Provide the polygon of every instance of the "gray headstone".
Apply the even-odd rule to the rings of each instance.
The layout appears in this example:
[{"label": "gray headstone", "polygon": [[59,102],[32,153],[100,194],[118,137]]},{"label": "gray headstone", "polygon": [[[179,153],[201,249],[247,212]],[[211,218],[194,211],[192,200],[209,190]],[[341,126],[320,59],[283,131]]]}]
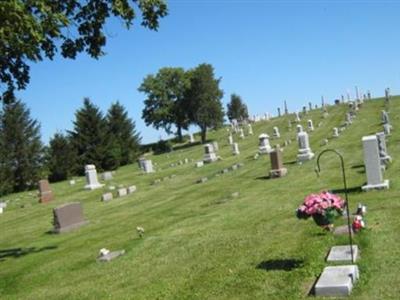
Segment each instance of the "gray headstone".
[{"label": "gray headstone", "polygon": [[[342,246],[336,246],[332,247],[327,258],[328,263],[329,262],[351,262],[351,250],[350,245],[346,245]],[[354,261],[353,263],[358,259],[359,255],[359,250],[357,245],[353,245],[353,253]]]},{"label": "gray headstone", "polygon": [[345,266],[336,266],[326,267],[317,282],[315,286],[315,295],[318,297],[336,297],[349,296],[353,288],[353,286],[359,278],[359,271],[357,265],[349,265]]},{"label": "gray headstone", "polygon": [[85,168],[86,183],[85,189],[88,189],[93,190],[99,188],[100,188],[104,185],[98,182],[97,173],[95,165],[86,165]]},{"label": "gray headstone", "polygon": [[73,203],[69,203],[53,209],[53,223],[54,227],[53,231],[56,233],[60,233],[68,231],[79,227],[87,223],[84,219],[81,204],[77,202]]},{"label": "gray headstone", "polygon": [[107,193],[103,194],[101,199],[104,203],[105,202],[109,201],[113,199],[113,194],[109,192],[110,193]]}]

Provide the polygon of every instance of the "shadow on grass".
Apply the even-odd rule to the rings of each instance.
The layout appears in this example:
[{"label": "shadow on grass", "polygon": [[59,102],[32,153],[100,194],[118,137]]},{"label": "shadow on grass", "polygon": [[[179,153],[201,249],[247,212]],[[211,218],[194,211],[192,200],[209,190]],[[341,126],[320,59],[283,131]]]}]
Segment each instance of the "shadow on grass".
[{"label": "shadow on grass", "polygon": [[293,165],[298,163],[296,160],[294,161],[285,162],[282,164],[287,165]]},{"label": "shadow on grass", "polygon": [[264,176],[254,178],[257,180],[268,180],[272,178],[268,175],[269,176]]},{"label": "shadow on grass", "polygon": [[275,259],[271,260],[263,261],[257,265],[256,269],[261,269],[267,271],[291,271],[298,268],[302,268],[304,264],[304,260],[294,259]]},{"label": "shadow on grass", "polygon": [[173,147],[174,152],[175,151],[182,150],[192,147],[196,146],[201,145],[201,142],[199,141],[192,143],[187,143],[182,145],[176,146]]},{"label": "shadow on grass", "polygon": [[4,261],[7,257],[19,258],[19,257],[34,253],[37,253],[49,250],[53,250],[59,248],[56,246],[45,246],[47,247],[38,248],[34,247],[24,248],[18,248],[4,249],[0,249],[0,261]]},{"label": "shadow on grass", "polygon": [[[347,192],[350,193],[361,193],[362,191],[362,186],[359,186],[355,187],[351,187],[347,189]],[[335,194],[336,193],[343,193],[346,191],[343,188],[341,189],[334,189],[330,191]]]},{"label": "shadow on grass", "polygon": [[355,165],[351,166],[351,169],[355,169],[364,168],[364,164],[358,164],[360,165]]}]

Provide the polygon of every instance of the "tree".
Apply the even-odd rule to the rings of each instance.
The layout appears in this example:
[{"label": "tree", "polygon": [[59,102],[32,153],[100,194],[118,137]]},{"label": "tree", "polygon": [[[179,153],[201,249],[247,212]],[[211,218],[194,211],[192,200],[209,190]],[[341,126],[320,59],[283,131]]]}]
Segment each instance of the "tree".
[{"label": "tree", "polygon": [[223,92],[219,87],[220,79],[214,79],[214,70],[211,64],[201,64],[189,72],[190,82],[190,87],[187,91],[185,97],[187,103],[186,108],[189,112],[190,120],[195,124],[199,126],[201,130],[201,137],[202,143],[205,143],[206,139],[207,128],[219,128],[223,123],[224,112],[221,100],[223,96]]},{"label": "tree", "polygon": [[119,165],[125,165],[133,162],[137,157],[139,153],[140,143],[141,139],[139,133],[137,133],[135,127],[135,123],[129,118],[127,113],[124,107],[118,102],[112,104],[108,111],[106,119],[108,128],[108,134],[110,139],[114,139],[115,146],[117,150],[118,156]]},{"label": "tree", "polygon": [[152,30],[157,30],[159,26],[159,19],[167,15],[167,6],[165,0],[88,0],[84,1],[76,0],[1,0],[0,5],[0,88],[3,94],[0,100],[10,101],[14,99],[14,89],[25,89],[29,81],[29,67],[28,62],[35,62],[42,61],[44,57],[52,59],[57,51],[61,50],[61,55],[65,58],[74,59],[79,52],[87,52],[92,58],[98,58],[104,54],[103,49],[107,40],[104,27],[109,18],[115,17],[121,20],[128,29],[132,26],[137,11],[141,12],[142,18],[141,25]]},{"label": "tree", "polygon": [[68,178],[73,174],[74,170],[76,155],[72,146],[70,139],[62,133],[56,133],[51,139],[49,143],[48,156],[48,160],[47,164],[49,171],[49,180],[53,182],[64,180]]},{"label": "tree", "polygon": [[241,121],[242,121],[249,118],[248,112],[247,105],[243,103],[243,102],[240,96],[235,94],[232,94],[230,103],[227,104],[227,115],[230,121],[231,120],[235,119]]},{"label": "tree", "polygon": [[0,157],[0,194],[6,194],[12,192],[17,192],[27,190],[35,186],[40,178],[44,160],[43,151],[43,146],[40,139],[40,126],[38,122],[30,117],[30,112],[21,101],[17,100],[8,104],[3,104],[3,108],[0,117],[0,144],[1,148]]},{"label": "tree", "polygon": [[84,99],[83,107],[75,113],[74,130],[70,132],[71,140],[73,148],[76,153],[77,157],[76,161],[75,172],[79,174],[83,174],[85,164],[95,164],[99,171],[114,169],[118,167],[118,150],[114,139],[109,138],[107,123],[100,109],[96,106],[87,98]]},{"label": "tree", "polygon": [[156,75],[148,75],[143,81],[138,90],[146,94],[148,98],[144,101],[145,107],[142,113],[142,117],[147,125],[153,125],[156,129],[163,128],[168,134],[172,134],[172,126],[176,126],[176,133],[180,141],[182,141],[182,129],[187,129],[189,125],[189,121],[187,111],[185,104],[185,93],[189,86],[190,82],[186,73],[182,68],[161,68]]}]

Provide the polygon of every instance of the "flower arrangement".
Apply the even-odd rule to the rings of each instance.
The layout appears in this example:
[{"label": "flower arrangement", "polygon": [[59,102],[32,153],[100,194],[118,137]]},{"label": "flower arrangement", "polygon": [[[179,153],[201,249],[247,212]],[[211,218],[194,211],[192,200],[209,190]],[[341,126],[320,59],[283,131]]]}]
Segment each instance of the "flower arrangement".
[{"label": "flower arrangement", "polygon": [[303,204],[296,210],[296,216],[300,219],[307,219],[312,216],[314,220],[319,226],[325,227],[330,226],[333,222],[334,218],[340,214],[342,214],[345,205],[345,201],[337,195],[324,191],[318,194],[311,194],[305,197]]},{"label": "flower arrangement", "polygon": [[357,233],[358,232],[365,228],[365,223],[361,215],[356,215],[353,221],[352,225],[353,231]]}]

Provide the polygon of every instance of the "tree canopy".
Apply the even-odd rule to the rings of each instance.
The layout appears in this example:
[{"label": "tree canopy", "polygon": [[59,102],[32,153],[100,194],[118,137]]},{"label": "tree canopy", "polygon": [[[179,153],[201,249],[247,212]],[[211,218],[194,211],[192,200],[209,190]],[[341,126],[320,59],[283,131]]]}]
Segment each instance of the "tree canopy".
[{"label": "tree canopy", "polygon": [[141,25],[152,30],[157,30],[159,26],[159,19],[167,15],[167,6],[165,0],[88,0],[84,1],[76,0],[1,0],[0,5],[0,85],[0,100],[9,101],[14,100],[14,89],[25,89],[30,79],[29,75],[30,69],[28,63],[41,61],[45,58],[52,59],[59,50],[63,57],[74,59],[78,53],[85,52],[94,58],[98,58],[104,54],[103,49],[107,41],[104,27],[108,19],[112,17],[119,18],[128,29],[132,26],[133,22],[137,17],[136,11],[141,13]]},{"label": "tree canopy", "polygon": [[227,104],[227,115],[230,121],[234,119],[238,120],[244,120],[248,118],[249,117],[248,112],[247,106],[242,100],[240,96],[232,93],[230,103]]}]

